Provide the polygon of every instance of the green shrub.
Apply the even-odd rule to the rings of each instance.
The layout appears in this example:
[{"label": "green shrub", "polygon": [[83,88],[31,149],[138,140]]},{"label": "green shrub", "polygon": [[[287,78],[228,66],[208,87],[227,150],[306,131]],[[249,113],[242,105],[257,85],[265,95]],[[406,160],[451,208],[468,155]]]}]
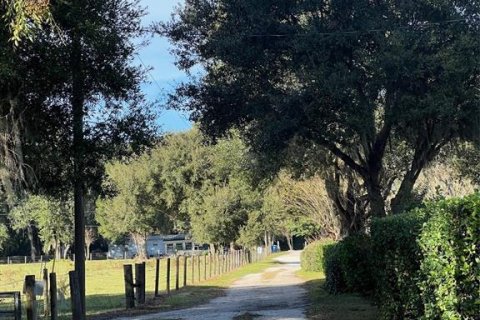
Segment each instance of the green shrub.
[{"label": "green shrub", "polygon": [[371,293],[374,288],[373,268],[372,257],[372,246],[370,238],[366,235],[359,234],[350,236],[335,244],[325,247],[324,270],[326,277],[326,288],[330,293],[347,292],[358,292],[366,294]]},{"label": "green shrub", "polygon": [[306,246],[301,255],[301,266],[302,270],[307,271],[322,271],[324,254],[324,250],[325,246],[335,243],[333,240],[322,240],[313,242]]},{"label": "green shrub", "polygon": [[446,200],[430,205],[431,216],[425,224],[418,241],[420,247],[423,253],[420,269],[423,276],[419,284],[425,309],[425,319],[444,319],[448,320],[473,319],[480,319],[480,195],[476,194],[465,198]]},{"label": "green shrub", "polygon": [[341,241],[341,245],[343,254],[341,256],[341,266],[344,274],[347,290],[352,292],[369,293],[373,291],[374,287],[373,267],[372,250],[372,245],[370,237],[366,235],[359,234],[348,237]]},{"label": "green shrub", "polygon": [[425,220],[425,210],[415,210],[409,213],[391,216],[373,221],[371,229],[371,235],[373,246],[373,255],[375,259],[374,271],[376,282],[375,295],[379,304],[383,318],[391,320],[404,319],[419,319],[423,314],[423,307],[420,289],[418,285],[420,274],[420,262],[422,258],[422,254],[416,240],[420,233],[422,225]]},{"label": "green shrub", "polygon": [[334,294],[340,293],[346,291],[346,287],[344,274],[341,265],[341,257],[340,259],[342,249],[340,243],[328,245],[324,248],[324,260],[323,269],[326,277],[325,286],[326,289],[329,293]]}]

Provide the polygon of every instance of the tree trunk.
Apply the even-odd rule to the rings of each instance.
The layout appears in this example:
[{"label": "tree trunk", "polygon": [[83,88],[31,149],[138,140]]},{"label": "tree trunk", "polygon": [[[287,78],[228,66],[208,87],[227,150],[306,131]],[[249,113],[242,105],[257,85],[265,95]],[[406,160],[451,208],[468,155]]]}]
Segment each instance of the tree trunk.
[{"label": "tree trunk", "polygon": [[[363,231],[365,227],[366,214],[366,208],[367,202],[364,196],[364,191],[359,182],[359,178],[349,167],[336,165],[326,173],[325,180],[325,185],[328,196],[332,201],[334,209],[339,217],[340,225],[340,232],[332,235],[337,240],[348,235]],[[346,188],[344,191],[342,185],[346,184]],[[328,236],[328,234],[321,234],[324,236]]]},{"label": "tree trunk", "polygon": [[380,184],[378,181],[378,173],[370,172],[369,178],[365,180],[365,184],[367,191],[368,198],[370,206],[371,214],[374,217],[385,217],[386,215],[385,204],[385,200],[382,193],[382,189]]},{"label": "tree trunk", "polygon": [[90,249],[91,243],[86,243],[86,259],[89,260],[90,260]]},{"label": "tree trunk", "polygon": [[293,238],[290,234],[286,234],[285,237],[286,237],[288,246],[290,251],[294,250],[293,249]]},{"label": "tree trunk", "polygon": [[34,230],[33,226],[30,223],[27,228],[27,234],[30,244],[30,254],[32,261],[35,261],[37,253],[35,237]]},{"label": "tree trunk", "polygon": [[68,244],[66,245],[64,245],[63,258],[65,261],[68,257],[68,253],[70,249],[71,246]]},{"label": "tree trunk", "polygon": [[215,243],[214,245],[213,243],[209,245],[210,252],[213,256],[216,252],[216,250]]},{"label": "tree trunk", "polygon": [[423,168],[437,156],[443,144],[441,143],[436,143],[429,141],[427,138],[423,137],[418,141],[411,167],[409,169],[403,178],[399,190],[391,202],[391,209],[393,214],[397,214],[404,211],[410,202],[414,186]]},{"label": "tree trunk", "polygon": [[55,259],[60,260],[62,257],[61,253],[61,249],[59,245],[57,244],[59,243],[56,243],[55,248]]},{"label": "tree trunk", "polygon": [[[81,306],[78,306],[84,319],[86,314],[85,305],[85,227],[84,202],[84,165],[83,161],[84,155],[84,104],[85,100],[84,85],[84,78],[82,64],[82,51],[79,27],[77,24],[72,31],[71,61],[72,81],[71,104],[73,116],[73,147],[74,179],[73,183],[74,189],[74,197],[75,251],[75,270],[78,276]],[[80,11],[79,7],[75,8]],[[77,6],[81,6],[80,2]],[[77,19],[82,19],[76,16]]]},{"label": "tree trunk", "polygon": [[137,248],[137,257],[142,260],[146,259],[147,255],[146,248],[146,236],[144,235],[138,234],[134,234],[133,233],[132,238]]}]

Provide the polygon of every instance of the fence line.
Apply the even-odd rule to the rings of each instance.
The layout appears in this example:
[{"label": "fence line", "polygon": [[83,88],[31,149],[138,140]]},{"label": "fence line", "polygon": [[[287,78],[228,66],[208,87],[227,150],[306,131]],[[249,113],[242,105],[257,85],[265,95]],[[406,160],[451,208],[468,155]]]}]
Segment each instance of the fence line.
[{"label": "fence line", "polygon": [[[179,290],[187,286],[196,285],[235,270],[247,264],[259,261],[267,256],[266,252],[260,254],[255,251],[237,250],[226,253],[211,253],[200,255],[179,256],[160,258],[141,263],[140,272],[136,266],[132,271],[136,271],[129,282],[134,292],[133,296],[134,304],[145,300],[145,291],[154,292],[156,296],[168,294],[173,290]],[[72,284],[70,280],[75,279],[75,274],[63,271],[59,274],[50,273],[48,278],[48,270],[42,269],[39,278],[44,281],[44,292],[32,304],[29,314],[44,315],[45,320],[49,313],[51,318],[57,320],[58,308],[63,314],[72,308],[71,299],[78,299],[77,295],[70,290],[75,290],[76,284]],[[87,282],[109,274],[115,274],[113,281],[125,281],[125,300],[116,298],[112,301],[95,299],[87,302],[87,308],[95,310],[100,307],[104,307],[106,301],[110,308],[117,308],[123,305],[128,307],[127,286],[127,278],[122,278],[122,269],[129,265],[124,261],[119,261],[112,267],[103,268],[99,270],[90,270],[87,274]],[[22,281],[12,281],[8,283],[0,283],[0,289],[15,286],[16,291],[21,290]],[[30,301],[27,294],[21,297],[26,302],[24,306],[28,308]],[[79,309],[71,311],[78,313]],[[57,302],[57,294],[59,294],[59,299]],[[143,267],[143,276],[141,275]],[[52,274],[54,279],[52,282]]]}]

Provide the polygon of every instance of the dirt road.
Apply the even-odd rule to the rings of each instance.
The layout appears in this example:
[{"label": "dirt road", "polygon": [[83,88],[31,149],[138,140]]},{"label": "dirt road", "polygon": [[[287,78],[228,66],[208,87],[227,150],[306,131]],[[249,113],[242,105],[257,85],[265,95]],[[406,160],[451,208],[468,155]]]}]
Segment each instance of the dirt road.
[{"label": "dirt road", "polygon": [[202,319],[217,320],[244,319],[295,320],[305,319],[304,315],[305,299],[306,292],[300,285],[304,282],[294,274],[300,267],[300,251],[291,251],[280,257],[276,258],[277,265],[267,269],[261,273],[248,275],[238,280],[227,290],[226,295],[212,300],[209,303],[192,308],[128,318],[123,318],[118,320],[149,320],[172,319],[198,320]]}]

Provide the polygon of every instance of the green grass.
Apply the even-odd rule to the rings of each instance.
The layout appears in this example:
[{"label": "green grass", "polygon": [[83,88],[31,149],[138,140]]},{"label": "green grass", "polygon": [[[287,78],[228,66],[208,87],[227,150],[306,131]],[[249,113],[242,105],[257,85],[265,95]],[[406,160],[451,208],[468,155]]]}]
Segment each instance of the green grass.
[{"label": "green grass", "polygon": [[324,288],[325,277],[323,272],[310,272],[300,271],[296,274],[307,281],[305,285],[309,293],[310,304],[307,313],[308,319],[327,320],[374,320],[378,319],[378,310],[368,299],[357,294],[344,294],[332,295],[327,292]]},{"label": "green grass", "polygon": [[[222,294],[224,289],[231,285],[237,279],[248,274],[260,272],[273,265],[272,258],[279,255],[275,254],[260,262],[248,265],[216,277],[212,267],[212,278],[205,281],[205,259],[201,259],[200,277],[202,281],[198,282],[197,261],[195,267],[194,284],[191,279],[191,259],[188,260],[187,271],[187,287],[175,292],[175,259],[171,260],[170,288],[172,293],[168,296],[166,294],[166,260],[162,258],[160,266],[160,281],[161,297],[154,298],[155,278],[155,260],[147,260],[146,265],[146,276],[147,304],[140,309],[132,311],[132,313],[142,313],[188,307],[194,305],[205,302]],[[106,319],[114,313],[125,314],[125,306],[123,272],[123,265],[136,263],[132,260],[106,260],[102,261],[86,261],[86,294],[87,314],[97,319]],[[51,271],[54,263],[50,262],[46,264],[22,264],[0,265],[0,291],[22,291],[24,275],[35,275],[38,280],[44,267]],[[65,296],[65,300],[59,302],[61,314],[60,319],[70,319],[70,311],[68,274],[74,267],[72,261],[56,261],[55,270],[57,274],[57,286],[61,294]],[[180,258],[179,273],[179,282],[181,288],[183,284],[183,262]],[[207,258],[207,279],[210,275],[210,264]],[[38,302],[38,309],[43,310],[42,301]]]}]

